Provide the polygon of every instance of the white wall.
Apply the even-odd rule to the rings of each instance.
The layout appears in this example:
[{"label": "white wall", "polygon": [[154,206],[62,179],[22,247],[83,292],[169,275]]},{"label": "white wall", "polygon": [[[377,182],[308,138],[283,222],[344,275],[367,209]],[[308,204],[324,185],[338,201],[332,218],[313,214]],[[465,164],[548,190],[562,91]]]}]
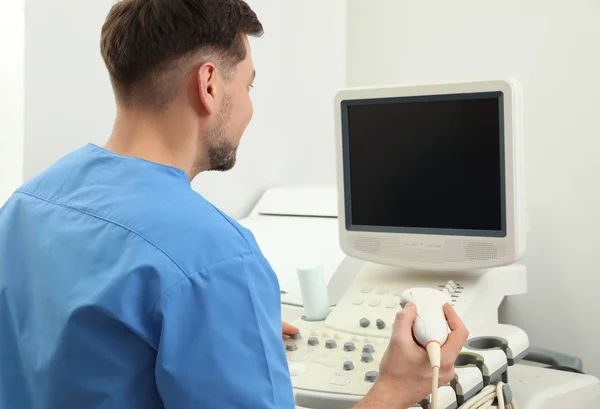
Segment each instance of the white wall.
[{"label": "white wall", "polygon": [[525,262],[529,270],[530,293],[507,301],[501,311],[502,320],[526,329],[534,345],[562,351],[583,357],[586,371],[600,377],[600,357],[596,341],[600,336],[600,314],[598,246],[600,195],[598,188],[600,141],[600,74],[600,2],[588,0],[549,2],[544,0],[483,2],[478,0],[421,2],[400,0],[348,0],[348,84],[354,86],[465,80],[492,77],[515,76],[523,84],[525,96],[526,170],[528,201],[532,222]]},{"label": "white wall", "polygon": [[90,142],[102,145],[111,134],[115,111],[111,87],[99,50],[101,27],[108,11],[114,2],[110,0],[83,1],[67,0],[26,0],[27,9],[26,22],[25,111],[25,146],[24,172],[26,180],[31,178],[64,155]]},{"label": "white wall", "polygon": [[[255,116],[243,139],[236,168],[230,172],[201,175],[194,182],[193,187],[234,217],[245,215],[266,187],[288,183],[309,184],[333,184],[335,180],[333,152],[333,98],[335,90],[345,84],[345,0],[291,2],[276,0],[249,0],[262,21],[266,32],[263,37],[252,41],[257,78],[253,92]],[[71,0],[27,0],[26,93],[25,178],[31,178],[62,156],[88,142],[103,144],[110,134],[115,111],[111,88],[99,51],[100,29],[113,0],[86,2]]]},{"label": "white wall", "polygon": [[0,207],[23,181],[23,153],[24,113],[24,71],[25,11],[24,0],[0,0]]}]

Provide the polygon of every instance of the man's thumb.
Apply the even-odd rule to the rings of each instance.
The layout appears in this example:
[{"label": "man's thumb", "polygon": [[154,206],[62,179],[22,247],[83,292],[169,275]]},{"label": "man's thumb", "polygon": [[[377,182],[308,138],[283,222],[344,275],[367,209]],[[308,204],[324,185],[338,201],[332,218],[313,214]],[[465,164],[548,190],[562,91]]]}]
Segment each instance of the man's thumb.
[{"label": "man's thumb", "polygon": [[396,314],[396,325],[403,329],[410,329],[414,323],[416,319],[417,314],[416,307],[413,303],[408,303],[401,311]]}]

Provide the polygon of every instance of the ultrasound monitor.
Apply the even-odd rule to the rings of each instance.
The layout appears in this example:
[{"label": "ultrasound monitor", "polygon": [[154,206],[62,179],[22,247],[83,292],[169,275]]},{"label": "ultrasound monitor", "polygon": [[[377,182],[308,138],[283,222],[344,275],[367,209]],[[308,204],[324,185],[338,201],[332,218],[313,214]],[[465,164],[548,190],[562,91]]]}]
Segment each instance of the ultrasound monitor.
[{"label": "ultrasound monitor", "polygon": [[515,80],[344,90],[336,96],[336,124],[340,244],[346,255],[384,264],[438,270],[475,269],[510,264],[518,260],[524,251],[524,208],[521,175],[520,90]]}]

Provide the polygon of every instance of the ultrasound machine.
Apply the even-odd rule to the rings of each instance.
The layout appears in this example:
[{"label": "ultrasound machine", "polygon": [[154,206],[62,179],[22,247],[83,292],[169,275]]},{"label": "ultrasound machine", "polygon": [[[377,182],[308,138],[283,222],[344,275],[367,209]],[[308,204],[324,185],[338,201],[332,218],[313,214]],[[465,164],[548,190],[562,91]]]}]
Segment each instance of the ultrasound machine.
[{"label": "ultrasound machine", "polygon": [[[380,361],[389,341],[395,316],[411,296],[425,294],[416,305],[426,327],[432,328],[426,311],[440,311],[439,299],[451,303],[471,333],[455,365],[456,377],[450,384],[437,386],[428,399],[414,403],[414,408],[431,409],[521,408],[536,409],[600,408],[600,380],[578,372],[581,362],[571,357],[533,348],[526,333],[518,327],[498,323],[498,308],[505,297],[527,293],[527,270],[519,261],[525,252],[527,217],[523,179],[521,89],[514,79],[476,82],[342,90],[336,97],[337,188],[276,189],[264,197],[251,215],[240,222],[251,229],[281,280],[283,318],[300,328],[301,334],[285,344],[297,406],[312,409],[350,409],[368,392],[377,378]],[[549,368],[542,363],[561,364],[563,370]]]}]

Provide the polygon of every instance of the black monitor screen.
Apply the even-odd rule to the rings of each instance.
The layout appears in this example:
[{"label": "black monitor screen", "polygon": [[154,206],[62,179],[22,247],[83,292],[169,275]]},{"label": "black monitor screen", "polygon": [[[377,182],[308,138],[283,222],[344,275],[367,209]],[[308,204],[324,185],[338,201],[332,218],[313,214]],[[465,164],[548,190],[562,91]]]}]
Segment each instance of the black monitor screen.
[{"label": "black monitor screen", "polygon": [[342,101],[346,219],[347,230],[502,237],[506,234],[504,179],[504,152],[503,101],[501,92],[486,93]]}]

